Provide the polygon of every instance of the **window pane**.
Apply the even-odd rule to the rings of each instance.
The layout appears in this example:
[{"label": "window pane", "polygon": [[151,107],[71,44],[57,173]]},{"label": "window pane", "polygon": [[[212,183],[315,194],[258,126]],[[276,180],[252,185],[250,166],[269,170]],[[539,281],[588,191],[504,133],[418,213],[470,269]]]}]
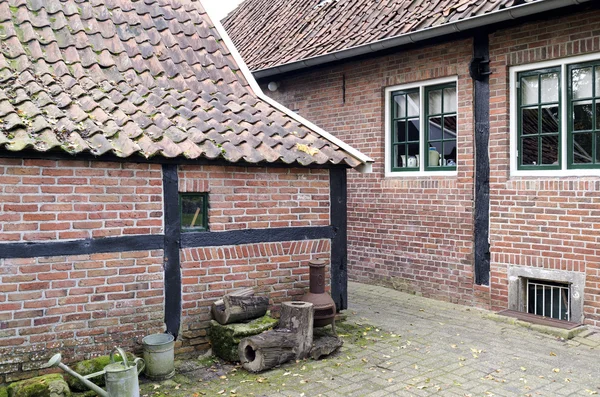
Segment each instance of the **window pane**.
[{"label": "window pane", "polygon": [[529,138],[522,138],[522,146],[521,165],[538,165],[538,137],[531,137]]},{"label": "window pane", "polygon": [[559,98],[559,82],[558,73],[550,73],[548,74],[541,75],[541,102],[547,103],[548,102],[558,102]]},{"label": "window pane", "polygon": [[441,157],[440,153],[442,153],[442,143],[440,142],[429,143],[430,146],[428,152],[428,164],[430,167],[439,166]]},{"label": "window pane", "polygon": [[579,164],[593,163],[592,151],[593,149],[593,133],[579,133],[577,134],[573,134],[573,155],[574,163]]},{"label": "window pane", "polygon": [[413,119],[408,121],[408,140],[411,141],[419,141],[420,135],[419,123],[419,119]]},{"label": "window pane", "polygon": [[456,141],[448,141],[444,142],[444,156],[443,156],[447,166],[455,166],[456,164]]},{"label": "window pane", "polygon": [[399,120],[397,121],[396,122],[396,142],[406,142],[406,127],[407,122],[403,120]]},{"label": "window pane", "polygon": [[599,151],[600,145],[600,133],[596,133],[596,163],[599,164],[600,164],[600,149]]},{"label": "window pane", "polygon": [[555,133],[559,131],[559,110],[558,106],[542,106],[542,133]]},{"label": "window pane", "polygon": [[521,133],[524,135],[533,134],[538,134],[538,108],[536,107],[534,108],[528,108],[522,109],[522,129]]},{"label": "window pane", "polygon": [[205,196],[203,195],[187,194],[181,196],[181,225],[183,229],[193,229],[195,228],[202,229],[206,227],[206,221],[204,218]]},{"label": "window pane", "polygon": [[414,156],[419,155],[419,143],[412,143],[408,144],[408,156]]},{"label": "window pane", "polygon": [[429,139],[432,140],[441,140],[442,138],[442,127],[441,129],[442,118],[440,117],[433,117],[429,118]]},{"label": "window pane", "polygon": [[559,141],[558,136],[544,136],[541,138],[542,142],[542,164],[549,165],[554,164],[558,164]]},{"label": "window pane", "polygon": [[522,102],[523,105],[535,104],[539,103],[538,96],[538,76],[536,75],[534,76],[527,76],[521,78]]},{"label": "window pane", "polygon": [[429,92],[429,100],[428,98],[429,104],[429,114],[438,114],[442,113],[442,90],[435,90]]},{"label": "window pane", "polygon": [[445,88],[443,93],[444,97],[444,109],[443,109],[445,113],[452,113],[457,111],[456,96],[456,90],[455,86],[450,88]]},{"label": "window pane", "polygon": [[457,117],[455,116],[445,116],[444,119],[444,139],[455,139],[456,137],[456,123]]},{"label": "window pane", "polygon": [[404,94],[394,95],[394,101],[395,105],[394,108],[394,118],[406,117],[406,95]]},{"label": "window pane", "polygon": [[405,165],[405,146],[406,145],[403,144],[399,145],[395,145],[394,148],[394,162],[393,167],[400,168],[404,167]]},{"label": "window pane", "polygon": [[573,99],[589,98],[592,97],[592,87],[593,83],[592,76],[592,68],[590,67],[585,68],[573,69],[572,74],[572,81]]},{"label": "window pane", "polygon": [[578,102],[573,104],[573,127],[574,131],[592,130],[592,101],[584,101],[582,102]]},{"label": "window pane", "polygon": [[596,130],[600,130],[600,101],[596,101]]},{"label": "window pane", "polygon": [[596,97],[599,97],[600,95],[600,66],[596,66],[595,71],[595,81],[596,86],[595,93]]},{"label": "window pane", "polygon": [[419,108],[420,110],[420,105],[419,92],[408,93],[408,116],[418,116],[420,113]]}]

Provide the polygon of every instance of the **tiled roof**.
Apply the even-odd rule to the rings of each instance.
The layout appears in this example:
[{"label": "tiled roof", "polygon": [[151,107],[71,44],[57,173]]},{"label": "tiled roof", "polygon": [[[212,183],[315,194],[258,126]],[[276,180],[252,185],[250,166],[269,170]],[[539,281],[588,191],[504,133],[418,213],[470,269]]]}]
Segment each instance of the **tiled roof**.
[{"label": "tiled roof", "polygon": [[217,159],[222,158],[231,162],[245,161],[253,163],[344,164],[355,166],[362,162],[319,134],[263,100],[254,92],[203,9],[198,0],[0,0],[0,152],[30,149],[41,152],[59,150],[73,154],[88,152],[95,155],[112,154],[122,157],[134,155]]},{"label": "tiled roof", "polygon": [[223,24],[238,50],[252,71],[270,68],[383,40],[461,20],[483,15],[522,4],[544,0],[246,0],[224,19]]}]

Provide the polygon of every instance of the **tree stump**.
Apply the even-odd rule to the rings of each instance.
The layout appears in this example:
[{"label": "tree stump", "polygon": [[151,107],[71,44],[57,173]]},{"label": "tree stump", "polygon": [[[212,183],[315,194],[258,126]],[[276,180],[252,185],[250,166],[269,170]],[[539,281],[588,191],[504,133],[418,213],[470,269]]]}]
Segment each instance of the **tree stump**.
[{"label": "tree stump", "polygon": [[314,312],[312,303],[297,301],[295,302],[284,302],[281,307],[281,314],[278,328],[289,329],[295,334],[297,346],[296,347],[296,359],[303,359],[307,357],[311,351],[313,340],[313,330]]},{"label": "tree stump", "polygon": [[212,306],[212,314],[216,321],[223,325],[237,322],[241,322],[264,316],[267,312],[269,301],[268,297],[255,297],[253,289],[244,289],[224,296],[222,300],[215,301]]},{"label": "tree stump", "polygon": [[296,358],[304,358],[309,354],[312,347],[313,331],[313,304],[305,302],[285,302],[282,306],[279,329],[265,332],[258,335],[242,339],[238,349],[240,360],[244,368],[251,372],[260,372],[274,367]]}]

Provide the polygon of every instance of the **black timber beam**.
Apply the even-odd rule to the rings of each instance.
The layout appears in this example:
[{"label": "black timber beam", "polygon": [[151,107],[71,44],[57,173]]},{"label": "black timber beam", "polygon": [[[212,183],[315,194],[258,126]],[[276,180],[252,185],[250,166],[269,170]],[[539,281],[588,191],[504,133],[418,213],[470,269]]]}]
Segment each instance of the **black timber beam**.
[{"label": "black timber beam", "polygon": [[474,96],[473,100],[475,127],[475,158],[474,225],[474,259],[475,283],[479,285],[489,285],[490,277],[489,213],[490,203],[490,171],[489,148],[490,123],[489,116],[490,95],[489,78],[489,38],[487,32],[478,31],[473,37],[473,59],[470,66],[470,71],[474,81]]},{"label": "black timber beam", "polygon": [[331,295],[336,305],[338,311],[347,309],[348,305],[347,298],[347,287],[348,283],[347,270],[347,174],[345,169],[330,169],[330,220],[334,233],[331,243]]},{"label": "black timber beam", "polygon": [[181,235],[181,248],[236,245],[246,244],[288,241],[314,240],[319,239],[332,239],[334,235],[333,227],[328,226],[320,227],[293,227],[281,228],[259,229],[250,229],[219,232],[186,232]]},{"label": "black timber beam", "polygon": [[10,243],[6,243],[0,244],[0,259],[38,257],[73,255],[135,251],[141,251],[163,249],[164,245],[164,235],[137,235],[135,236],[111,237],[65,241],[26,242]]},{"label": "black timber beam", "polygon": [[163,172],[164,216],[165,227],[164,242],[164,283],[165,305],[165,316],[166,332],[172,335],[176,338],[179,332],[181,321],[182,299],[182,282],[181,277],[179,248],[180,244],[180,221],[179,202],[178,179],[178,167],[174,164],[163,164],[162,168]]}]

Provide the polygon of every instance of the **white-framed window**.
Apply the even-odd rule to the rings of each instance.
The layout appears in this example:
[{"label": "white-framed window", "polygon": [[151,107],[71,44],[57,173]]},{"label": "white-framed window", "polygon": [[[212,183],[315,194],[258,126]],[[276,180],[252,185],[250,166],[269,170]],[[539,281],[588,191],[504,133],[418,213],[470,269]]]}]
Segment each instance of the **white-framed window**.
[{"label": "white-framed window", "polygon": [[385,88],[385,175],[389,177],[429,175],[457,175],[457,147],[458,121],[457,76],[450,77],[389,87]]},{"label": "white-framed window", "polygon": [[571,176],[600,175],[600,54],[587,55],[512,67],[510,71],[510,157],[511,175],[520,176]]}]

